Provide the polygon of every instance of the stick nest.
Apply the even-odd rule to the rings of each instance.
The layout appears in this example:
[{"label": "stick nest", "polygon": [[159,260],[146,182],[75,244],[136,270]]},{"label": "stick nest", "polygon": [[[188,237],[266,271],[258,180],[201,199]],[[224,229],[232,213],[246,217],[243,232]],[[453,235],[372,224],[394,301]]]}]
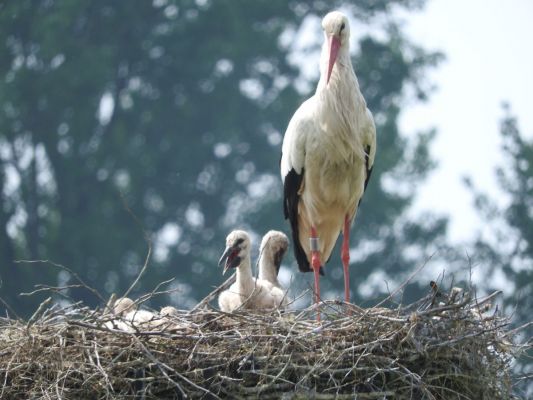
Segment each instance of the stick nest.
[{"label": "stick nest", "polygon": [[153,320],[124,331],[124,322],[108,308],[94,311],[78,304],[63,308],[43,303],[29,321],[0,319],[0,379],[2,383],[0,398],[97,399],[205,398],[364,399],[513,399],[510,366],[518,346],[512,343],[513,332],[506,329],[508,320],[491,309],[490,300],[495,294],[483,299],[474,299],[468,293],[456,291],[446,295],[434,290],[428,296],[413,304],[392,308],[377,307],[365,309],[336,302],[321,303],[322,322],[317,324],[313,307],[300,311],[262,313],[240,312],[228,314],[208,308],[192,311],[176,311],[172,313],[153,313]]}]

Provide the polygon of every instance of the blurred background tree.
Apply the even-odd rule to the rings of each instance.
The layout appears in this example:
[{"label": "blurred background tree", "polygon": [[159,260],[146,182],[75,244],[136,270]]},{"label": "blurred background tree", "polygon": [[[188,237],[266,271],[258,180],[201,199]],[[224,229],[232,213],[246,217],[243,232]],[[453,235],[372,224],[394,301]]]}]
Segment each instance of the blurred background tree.
[{"label": "blurred background tree", "polygon": [[[486,228],[480,233],[473,246],[477,268],[482,269],[485,278],[483,286],[485,290],[495,290],[503,287],[504,306],[508,315],[512,315],[513,326],[520,326],[531,321],[533,313],[533,301],[531,295],[533,291],[533,142],[524,138],[519,129],[517,118],[512,114],[509,104],[503,104],[504,114],[500,124],[500,128],[505,165],[497,167],[496,172],[502,195],[500,198],[493,198],[477,189],[471,179],[466,179],[466,183],[471,189],[475,197],[475,203],[481,217],[487,222]],[[516,368],[530,380],[533,372],[533,353],[529,352],[529,357],[523,357]],[[523,331],[524,338],[533,338],[533,327],[530,326]],[[524,391],[529,384],[529,394],[533,393],[532,383],[524,380]]]},{"label": "blurred background tree", "polygon": [[[376,120],[379,146],[375,169],[354,228],[352,284],[355,302],[387,292],[385,280],[399,279],[445,244],[446,219],[433,215],[411,216],[408,212],[420,183],[434,167],[429,148],[434,131],[408,136],[397,127],[402,108],[426,99],[432,88],[425,75],[443,56],[420,48],[406,38],[395,18],[397,9],[415,10],[423,6],[423,0],[369,1],[185,1],[100,1],[24,0],[0,4],[0,172],[3,197],[0,215],[0,270],[2,298],[24,315],[32,311],[40,297],[22,298],[17,293],[30,290],[36,283],[63,285],[76,283],[69,274],[44,263],[16,263],[12,260],[50,260],[65,265],[105,295],[124,292],[142,267],[147,251],[146,232],[154,246],[148,269],[136,291],[148,291],[167,278],[176,277],[171,286],[177,292],[159,301],[189,308],[222,280],[216,262],[228,231],[241,226],[259,235],[273,228],[289,230],[282,213],[278,166],[282,135],[295,108],[313,92],[317,75],[309,79],[297,65],[310,64],[318,72],[318,49],[322,41],[318,20],[328,11],[339,6],[354,20],[354,64],[364,94]],[[341,288],[342,274],[338,257],[333,256],[323,286],[335,296]],[[316,42],[297,53],[297,36],[309,20],[316,29]],[[100,301],[86,290],[73,288],[68,294],[93,306]],[[296,271],[291,253],[284,264]]]}]

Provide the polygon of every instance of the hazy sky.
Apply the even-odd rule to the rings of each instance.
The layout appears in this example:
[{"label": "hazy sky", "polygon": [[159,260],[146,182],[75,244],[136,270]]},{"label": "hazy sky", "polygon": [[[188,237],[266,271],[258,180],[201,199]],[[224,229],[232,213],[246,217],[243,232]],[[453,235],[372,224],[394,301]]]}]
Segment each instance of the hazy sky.
[{"label": "hazy sky", "polygon": [[499,122],[503,114],[501,106],[503,101],[510,102],[513,114],[517,115],[521,132],[530,139],[533,135],[533,80],[531,76],[533,72],[533,0],[471,0],[467,1],[451,0],[429,0],[424,11],[405,16],[406,30],[413,40],[427,48],[444,51],[447,59],[429,76],[438,87],[428,104],[406,110],[400,123],[405,132],[432,126],[438,128],[438,135],[431,151],[439,163],[439,167],[422,189],[416,207],[444,212],[452,216],[450,236],[457,241],[471,237],[480,227],[480,222],[472,207],[472,196],[462,183],[462,176],[470,175],[477,186],[503,199],[505,198],[495,189],[494,168],[502,160],[499,149]]}]

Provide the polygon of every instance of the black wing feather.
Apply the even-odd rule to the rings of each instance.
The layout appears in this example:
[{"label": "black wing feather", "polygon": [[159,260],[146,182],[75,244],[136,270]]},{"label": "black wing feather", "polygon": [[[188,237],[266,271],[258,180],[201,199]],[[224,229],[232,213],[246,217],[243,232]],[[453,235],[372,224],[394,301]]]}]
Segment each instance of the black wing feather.
[{"label": "black wing feather", "polygon": [[285,219],[289,219],[291,227],[293,243],[294,253],[300,272],[308,272],[312,271],[303,247],[301,245],[299,237],[298,220],[298,210],[299,196],[298,191],[301,186],[304,174],[304,170],[299,174],[293,169],[291,169],[284,179],[284,211]]},{"label": "black wing feather", "polygon": [[369,167],[369,156],[371,148],[370,146],[366,146],[365,151],[365,160],[366,176],[364,184],[364,190],[366,191],[367,186],[370,179],[373,168],[373,166],[371,167]]},{"label": "black wing feather", "polygon": [[[299,196],[298,192],[301,186],[304,175],[304,167],[299,175],[293,167],[284,179],[284,213],[285,219],[289,219],[291,225],[294,253],[300,272],[312,272],[313,270],[310,265],[304,250],[300,242],[298,224],[298,210]],[[320,275],[324,276],[325,274],[322,265],[319,270]]]},{"label": "black wing feather", "polygon": [[[364,191],[366,191],[367,186],[370,179],[373,167],[369,167],[369,160],[370,146],[366,146],[365,149],[365,164],[366,176],[364,184]],[[360,205],[362,200],[362,196],[359,200],[357,208],[358,206],[358,209]]]}]

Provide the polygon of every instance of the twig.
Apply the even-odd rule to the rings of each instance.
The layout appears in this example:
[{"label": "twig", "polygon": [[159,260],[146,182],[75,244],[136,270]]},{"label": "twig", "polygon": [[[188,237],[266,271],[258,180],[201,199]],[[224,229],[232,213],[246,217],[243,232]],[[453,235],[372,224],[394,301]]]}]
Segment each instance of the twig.
[{"label": "twig", "polygon": [[189,314],[193,313],[200,309],[204,307],[214,299],[217,295],[226,290],[235,282],[236,278],[236,273],[233,273],[228,279],[219,286],[212,291],[203,299],[195,306],[190,310]]},{"label": "twig", "polygon": [[137,216],[133,212],[128,205],[124,195],[121,191],[120,193],[121,199],[126,210],[132,217],[137,225],[143,233],[145,239],[147,244],[148,248],[144,263],[136,278],[130,286],[123,295],[122,297],[127,297],[133,289],[138,283],[148,267],[151,256],[152,248],[152,242],[147,231],[144,229],[143,225]]},{"label": "twig", "polygon": [[405,287],[415,276],[419,274],[421,270],[425,268],[425,267],[433,257],[436,253],[437,252],[435,252],[426,259],[423,264],[422,264],[413,271],[404,282],[385,298],[373,307],[379,307],[381,306],[389,300],[391,300],[396,294],[397,293],[405,288]]},{"label": "twig", "polygon": [[28,329],[33,325],[46,309],[51,302],[53,298],[49,297],[43,301],[39,306],[38,308],[30,318],[27,323],[26,328]]},{"label": "twig", "polygon": [[78,281],[82,286],[84,288],[92,293],[103,303],[105,303],[104,297],[95,289],[86,284],[80,276],[75,272],[71,269],[61,264],[57,263],[47,260],[15,260],[14,263],[27,263],[29,264],[42,263],[51,265],[55,267],[66,271]]}]

